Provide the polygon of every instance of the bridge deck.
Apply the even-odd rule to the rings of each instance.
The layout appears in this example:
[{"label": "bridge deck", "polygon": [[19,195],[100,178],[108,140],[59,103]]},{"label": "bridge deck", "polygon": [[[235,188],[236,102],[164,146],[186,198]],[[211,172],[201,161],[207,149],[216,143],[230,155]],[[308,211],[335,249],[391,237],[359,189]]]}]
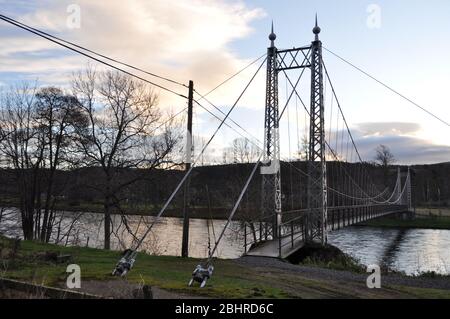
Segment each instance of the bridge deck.
[{"label": "bridge deck", "polygon": [[[294,240],[292,243],[292,234],[285,236],[281,239],[281,245],[279,239],[273,240],[269,240],[264,242],[260,242],[257,246],[249,250],[246,254],[248,256],[265,257],[280,258],[280,257],[284,259],[288,257],[304,246],[304,242],[303,237],[301,233],[294,234]],[[363,218],[359,220],[355,220],[349,217],[343,220],[338,220],[333,223],[335,224],[329,224],[328,227],[329,231],[336,229],[338,229],[356,224],[360,222],[380,217],[399,212],[401,210],[396,210],[392,211],[379,213],[375,216],[371,218]],[[281,253],[280,250],[280,244],[281,246]]]},{"label": "bridge deck", "polygon": [[[279,244],[280,246],[279,240],[269,240],[271,241],[262,242],[256,247],[249,251],[246,255],[250,256],[265,257],[280,258],[279,249]],[[301,236],[294,241],[294,245],[292,245],[291,240],[291,236],[286,236],[281,239],[281,258],[286,258],[302,247],[303,247],[304,243],[303,239]]]}]

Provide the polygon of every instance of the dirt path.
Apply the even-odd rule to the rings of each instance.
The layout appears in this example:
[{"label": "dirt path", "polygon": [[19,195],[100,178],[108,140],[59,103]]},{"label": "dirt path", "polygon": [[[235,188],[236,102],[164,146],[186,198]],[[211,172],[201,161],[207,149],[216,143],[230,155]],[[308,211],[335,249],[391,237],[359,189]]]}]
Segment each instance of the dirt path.
[{"label": "dirt path", "polygon": [[[247,278],[256,284],[263,284],[267,286],[280,288],[287,293],[287,297],[296,298],[376,298],[394,299],[399,298],[415,298],[419,296],[398,287],[423,288],[444,290],[450,292],[450,280],[446,278],[418,278],[408,277],[392,274],[382,276],[382,289],[367,289],[366,280],[368,275],[345,271],[295,265],[274,258],[254,257],[243,257],[234,261],[237,267],[244,267]],[[142,285],[119,279],[107,281],[84,281],[81,288],[83,292],[104,296],[108,298],[125,299],[135,298],[140,299],[144,298],[163,299],[189,299],[204,298],[197,296],[177,293],[161,289],[157,287],[151,287],[151,297],[144,295]],[[214,276],[211,282],[213,284]]]},{"label": "dirt path", "polygon": [[398,291],[395,287],[404,287],[419,288],[436,289],[445,290],[450,292],[450,279],[444,277],[432,278],[421,278],[407,277],[394,274],[382,275],[382,289],[371,290],[367,288],[366,283],[368,274],[359,274],[353,272],[295,265],[272,258],[250,257],[243,257],[235,261],[239,265],[251,268],[271,284],[292,292],[294,296],[314,298],[404,298],[409,296],[403,291]]},{"label": "dirt path", "polygon": [[139,284],[133,283],[123,279],[116,279],[118,280],[102,281],[83,281],[80,291],[83,292],[102,296],[106,298],[121,299],[194,299],[198,299],[201,297],[176,293],[161,289],[157,287],[148,287],[146,288]]}]

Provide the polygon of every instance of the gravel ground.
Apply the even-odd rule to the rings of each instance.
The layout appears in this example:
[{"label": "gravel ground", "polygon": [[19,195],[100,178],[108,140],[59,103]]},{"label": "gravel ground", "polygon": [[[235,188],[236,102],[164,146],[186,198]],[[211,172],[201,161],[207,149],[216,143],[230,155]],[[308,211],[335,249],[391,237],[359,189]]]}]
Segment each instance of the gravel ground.
[{"label": "gravel ground", "polygon": [[[255,257],[246,256],[236,260],[238,264],[249,267],[255,267],[268,270],[275,269],[301,274],[304,278],[334,281],[340,281],[365,282],[368,275],[363,274],[359,274],[352,272],[321,268],[296,265],[273,258]],[[386,274],[381,277],[381,285],[396,285],[423,288],[428,288],[450,290],[450,280],[448,277],[426,278],[408,277],[395,274]]]},{"label": "gravel ground", "polygon": [[83,281],[80,291],[88,293],[103,296],[106,298],[123,299],[143,299],[147,298],[160,299],[200,299],[199,297],[176,293],[171,292],[155,287],[149,287],[151,292],[144,295],[143,289],[142,285],[129,282],[125,280],[113,280],[109,281]]}]

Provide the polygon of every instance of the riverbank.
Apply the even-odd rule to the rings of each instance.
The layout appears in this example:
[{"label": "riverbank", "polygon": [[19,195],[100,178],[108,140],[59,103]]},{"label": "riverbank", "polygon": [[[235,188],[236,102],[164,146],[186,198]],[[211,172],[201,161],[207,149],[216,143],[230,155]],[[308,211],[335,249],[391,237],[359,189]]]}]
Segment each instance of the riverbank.
[{"label": "riverbank", "polygon": [[[102,203],[85,202],[81,202],[74,204],[64,201],[59,201],[54,205],[54,210],[59,213],[68,212],[81,213],[104,214],[104,207]],[[229,218],[230,209],[225,207],[211,207],[211,209],[207,207],[190,207],[190,217],[197,219],[220,219],[225,220]],[[129,205],[125,204],[121,204],[121,211],[113,211],[112,215],[141,216],[156,216],[159,212],[162,206],[148,205]],[[183,218],[183,209],[169,206],[164,213],[164,217]],[[9,208],[18,208],[19,204],[17,199],[9,198],[0,198],[0,207]],[[243,218],[240,212],[237,212],[235,216],[236,221]]]},{"label": "riverbank", "polygon": [[[52,287],[65,288],[67,263],[79,264],[81,271],[81,291],[115,298],[132,297],[120,295],[125,289],[147,285],[161,292],[153,298],[193,298],[359,298],[450,298],[450,281],[447,277],[425,278],[415,278],[398,275],[382,275],[382,289],[371,290],[366,287],[367,274],[316,267],[295,265],[275,259],[243,257],[237,260],[218,260],[214,261],[215,273],[204,289],[187,287],[192,271],[200,261],[195,259],[182,259],[177,257],[153,256],[139,253],[135,267],[129,274],[127,280],[110,276],[113,267],[120,257],[119,252],[77,247],[62,247],[53,245],[27,241],[14,245],[14,241],[0,237],[1,257],[1,267],[0,276],[23,281],[38,283]],[[64,256],[64,262],[58,262],[58,256]]]},{"label": "riverbank", "polygon": [[416,215],[418,216],[437,217],[450,217],[450,208],[430,208],[422,207],[416,209]]},{"label": "riverbank", "polygon": [[365,226],[385,228],[417,229],[427,229],[446,230],[450,230],[450,217],[428,216],[422,215],[424,216],[418,216],[414,218],[410,218],[404,219],[396,217],[385,217],[371,220],[357,224],[357,226]]}]

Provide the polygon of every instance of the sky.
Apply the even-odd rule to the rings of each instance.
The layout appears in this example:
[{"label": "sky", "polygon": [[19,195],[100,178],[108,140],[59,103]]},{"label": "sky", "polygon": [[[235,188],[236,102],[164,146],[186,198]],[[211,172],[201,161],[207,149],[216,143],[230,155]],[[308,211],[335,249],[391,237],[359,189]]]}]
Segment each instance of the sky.
[{"label": "sky", "polygon": [[[450,64],[447,59],[450,46],[450,2],[446,0],[347,0],[343,1],[255,0],[151,0],[108,1],[78,0],[44,0],[38,1],[0,0],[1,13],[32,26],[112,57],[184,83],[193,79],[197,92],[205,93],[266,52],[269,44],[268,36],[272,20],[277,34],[276,46],[280,49],[309,45],[313,39],[312,29],[316,12],[322,30],[320,37],[325,47],[347,59],[448,122],[450,121],[448,89],[450,81]],[[450,128],[389,91],[325,51],[324,60],[351,130],[364,160],[373,160],[375,147],[380,144],[388,145],[400,164],[415,164],[445,162],[450,161]],[[0,87],[5,88],[19,81],[39,81],[40,85],[56,85],[69,88],[71,74],[90,65],[102,69],[100,65],[10,25],[0,21]],[[230,117],[247,131],[240,134],[263,139],[265,88],[265,71],[264,66]],[[281,123],[282,158],[292,158],[298,146],[297,138],[306,134],[305,115],[296,99],[292,99]],[[209,96],[208,100],[227,112],[259,66],[255,64]],[[197,108],[194,119],[194,135],[206,139],[212,134],[219,123],[202,109]],[[230,146],[232,140],[239,136],[232,130],[226,127],[217,135],[208,152],[212,158],[219,159],[224,148]],[[160,91],[160,107],[169,113],[185,108],[186,100]],[[332,131],[341,130],[343,124],[333,120],[331,91],[328,85],[325,96],[326,126]],[[303,100],[308,104],[309,96],[308,77],[304,76],[298,90]],[[150,80],[186,95],[185,88],[146,76]],[[280,75],[280,106],[286,101],[286,79]]]}]

